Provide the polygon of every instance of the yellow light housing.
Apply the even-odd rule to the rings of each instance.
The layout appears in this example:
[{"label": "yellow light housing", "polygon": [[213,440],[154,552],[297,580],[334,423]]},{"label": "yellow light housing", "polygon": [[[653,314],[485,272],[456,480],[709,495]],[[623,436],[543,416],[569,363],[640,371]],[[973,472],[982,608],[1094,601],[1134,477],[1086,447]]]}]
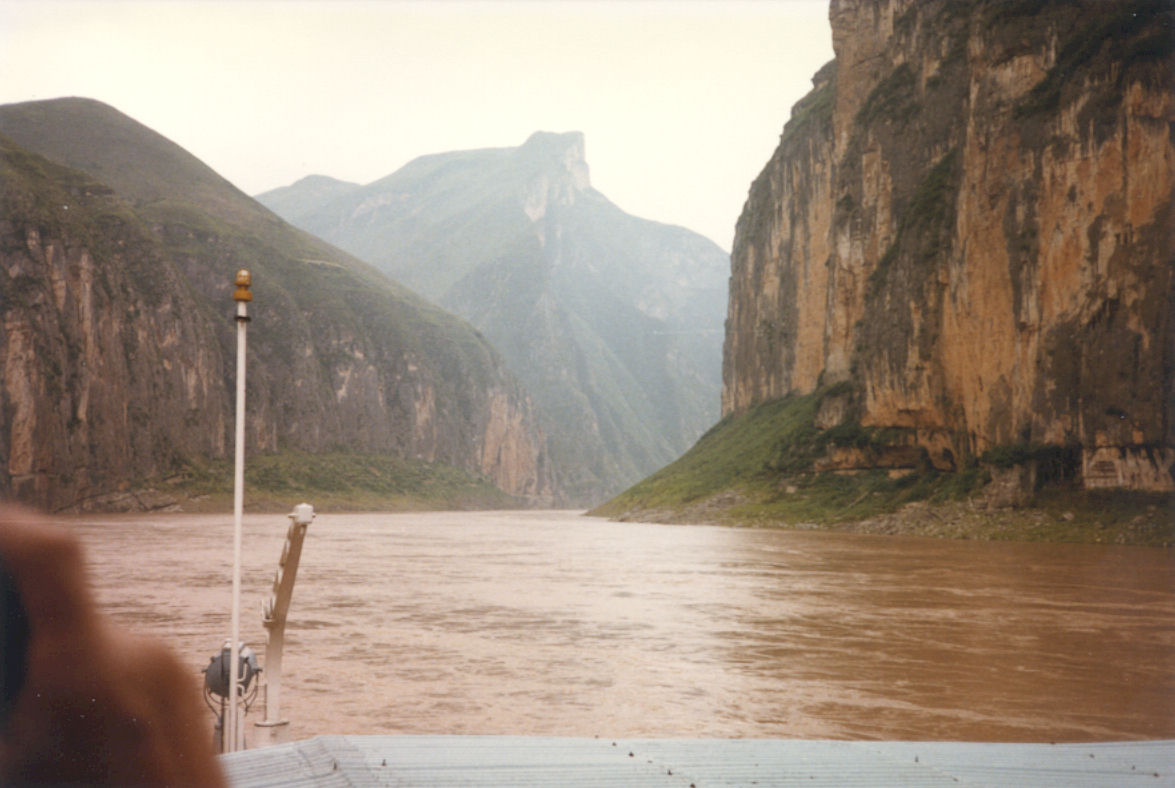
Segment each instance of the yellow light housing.
[{"label": "yellow light housing", "polygon": [[250,290],[251,282],[251,273],[246,269],[239,269],[236,274],[234,282],[236,289],[233,295],[234,300],[240,302],[248,302],[252,300],[252,295]]}]

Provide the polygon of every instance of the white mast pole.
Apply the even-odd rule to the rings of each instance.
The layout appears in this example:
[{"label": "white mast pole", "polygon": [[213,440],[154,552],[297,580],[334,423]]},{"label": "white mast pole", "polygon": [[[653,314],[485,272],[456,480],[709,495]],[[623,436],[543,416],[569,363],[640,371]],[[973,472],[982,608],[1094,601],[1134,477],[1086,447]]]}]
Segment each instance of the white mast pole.
[{"label": "white mast pole", "polygon": [[238,717],[238,696],[239,692],[241,551],[242,532],[244,472],[244,439],[246,348],[246,332],[248,320],[247,303],[252,300],[250,273],[245,269],[239,269],[235,278],[236,287],[233,297],[236,303],[237,349],[235,436],[234,524],[231,633],[230,646],[230,673],[228,718],[225,722],[226,753],[242,749],[240,721]]}]

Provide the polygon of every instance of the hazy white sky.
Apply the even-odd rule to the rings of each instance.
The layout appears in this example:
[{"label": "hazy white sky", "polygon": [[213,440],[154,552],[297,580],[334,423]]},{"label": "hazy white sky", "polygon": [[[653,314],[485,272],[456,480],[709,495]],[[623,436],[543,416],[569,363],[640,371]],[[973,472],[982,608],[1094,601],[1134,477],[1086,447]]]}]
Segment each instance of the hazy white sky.
[{"label": "hazy white sky", "polygon": [[593,185],[630,214],[692,228],[728,249],[750,183],[770,157],[792,105],[810,89],[812,74],[832,57],[827,0],[639,0],[492,2],[253,0],[222,2],[163,0],[0,0],[0,104],[73,95],[103,100],[187,149],[247,193],[254,194],[318,173],[365,184],[391,173],[416,156],[449,150],[520,145],[535,130],[584,132]]}]

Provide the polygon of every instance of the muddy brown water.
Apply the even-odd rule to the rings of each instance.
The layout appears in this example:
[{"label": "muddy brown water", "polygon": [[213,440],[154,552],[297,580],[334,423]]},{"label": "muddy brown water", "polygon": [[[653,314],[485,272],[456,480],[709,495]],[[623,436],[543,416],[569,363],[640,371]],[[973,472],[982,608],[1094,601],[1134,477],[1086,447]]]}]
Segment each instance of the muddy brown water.
[{"label": "muddy brown water", "polygon": [[[287,739],[324,734],[465,733],[556,735],[1069,741],[1175,738],[1175,552],[1159,548],[993,543],[785,531],[615,523],[567,512],[376,514],[319,515],[309,532],[293,598],[284,659],[283,715],[292,720]],[[121,624],[169,642],[195,676],[230,633],[232,516],[149,515],[58,518],[83,539],[99,604]],[[242,638],[263,654],[265,638],[260,619],[289,521],[281,515],[249,515],[244,520]]]}]

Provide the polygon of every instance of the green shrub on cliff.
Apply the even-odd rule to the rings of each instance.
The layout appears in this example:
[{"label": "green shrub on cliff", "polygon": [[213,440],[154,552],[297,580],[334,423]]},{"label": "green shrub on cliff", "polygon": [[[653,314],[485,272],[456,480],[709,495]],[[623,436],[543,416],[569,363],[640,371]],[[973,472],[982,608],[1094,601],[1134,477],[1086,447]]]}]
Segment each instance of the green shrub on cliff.
[{"label": "green shrub on cliff", "polygon": [[880,121],[891,121],[903,126],[916,115],[921,109],[916,97],[916,81],[913,69],[906,63],[902,63],[876,85],[864,102],[856,117],[856,125],[863,127]]},{"label": "green shrub on cliff", "polygon": [[[1033,87],[1025,98],[1015,109],[1016,118],[1055,112],[1062,101],[1062,95],[1068,85],[1079,82],[1078,76],[1108,45],[1110,61],[1118,62],[1119,81],[1133,64],[1164,59],[1175,50],[1175,38],[1169,26],[1173,15],[1171,4],[1165,0],[1138,0],[1132,3],[1106,4],[1106,13],[1095,14],[1074,34],[1064,42],[1053,65],[1042,80]],[[1165,26],[1159,19],[1163,16],[1168,17]]]},{"label": "green shrub on cliff", "polygon": [[815,87],[792,107],[790,117],[785,125],[782,136],[783,141],[809,133],[812,128],[829,127],[832,119],[836,92],[836,61],[833,60],[820,69],[813,79]]}]

